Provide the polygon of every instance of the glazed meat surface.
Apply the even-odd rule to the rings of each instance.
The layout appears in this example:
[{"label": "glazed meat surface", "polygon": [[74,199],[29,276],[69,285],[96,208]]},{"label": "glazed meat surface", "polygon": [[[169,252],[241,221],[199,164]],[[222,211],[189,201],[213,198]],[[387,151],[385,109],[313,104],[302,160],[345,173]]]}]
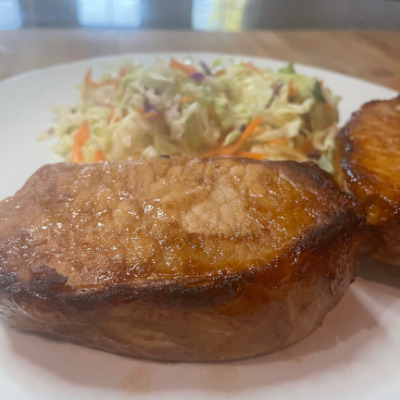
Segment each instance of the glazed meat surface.
[{"label": "glazed meat surface", "polygon": [[354,276],[364,237],[364,213],[356,202],[341,191],[327,175],[314,165],[291,162],[263,162],[233,158],[213,159],[163,159],[74,165],[65,163],[44,166],[32,176],[16,195],[0,202],[0,312],[12,326],[42,332],[97,348],[131,355],[161,359],[196,360],[233,359],[274,350],[306,336],[321,323],[324,316],[338,301]]},{"label": "glazed meat surface", "polygon": [[399,168],[400,152],[400,96],[392,100],[382,101],[375,101],[365,104],[359,111],[354,114],[348,124],[340,131],[337,141],[338,154],[341,164],[338,176],[345,188],[354,195],[357,199],[366,209],[368,223],[374,227],[375,233],[372,254],[377,258],[394,265],[400,265],[400,172]]},{"label": "glazed meat surface", "polygon": [[333,215],[352,205],[351,200],[331,187],[318,187],[313,176],[306,176],[304,167],[287,164],[264,164],[227,159],[212,162],[190,161],[182,164],[167,160],[83,165],[57,164],[45,166],[33,176],[16,196],[3,202],[0,211],[1,266],[3,270],[17,274],[26,281],[38,265],[49,266],[61,275],[68,277],[68,285],[77,290],[93,290],[102,286],[144,282],[148,279],[201,276],[222,271],[239,272],[262,265],[280,255],[292,244],[301,239],[311,231],[331,222]]}]

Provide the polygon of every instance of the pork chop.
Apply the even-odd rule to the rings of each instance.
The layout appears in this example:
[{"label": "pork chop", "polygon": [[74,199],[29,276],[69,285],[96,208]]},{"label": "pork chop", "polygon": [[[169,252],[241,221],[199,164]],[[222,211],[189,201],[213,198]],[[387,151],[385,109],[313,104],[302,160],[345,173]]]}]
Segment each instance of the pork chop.
[{"label": "pork chop", "polygon": [[354,277],[365,236],[365,218],[363,210],[350,196],[342,192],[327,174],[314,165],[291,162],[267,162],[227,157],[212,159],[165,159],[85,164],[60,163],[44,166],[32,176],[16,195],[0,202],[0,314],[12,326],[53,336],[100,349],[141,357],[165,360],[206,360],[235,359],[276,350],[306,336],[321,324],[327,312],[335,306]]},{"label": "pork chop", "polygon": [[366,209],[368,223],[374,230],[371,254],[376,258],[387,263],[400,266],[400,125],[400,96],[392,100],[370,102],[363,105],[359,111],[354,114],[349,122],[339,133],[337,138],[338,180]]}]

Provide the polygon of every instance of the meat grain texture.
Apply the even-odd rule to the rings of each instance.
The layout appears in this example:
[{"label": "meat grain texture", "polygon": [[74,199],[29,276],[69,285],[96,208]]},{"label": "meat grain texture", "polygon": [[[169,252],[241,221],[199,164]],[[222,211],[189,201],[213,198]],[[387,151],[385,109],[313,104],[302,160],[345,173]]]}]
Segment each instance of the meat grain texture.
[{"label": "meat grain texture", "polygon": [[228,157],[213,159],[167,159],[74,165],[65,163],[44,166],[32,176],[16,195],[0,202],[0,314],[11,326],[42,333],[76,343],[108,351],[152,359],[197,361],[238,359],[272,351],[302,339],[319,326],[325,316],[337,303],[354,277],[365,238],[365,216],[360,206],[315,165],[290,162],[263,162]]},{"label": "meat grain texture", "polygon": [[400,266],[400,96],[392,100],[380,101],[373,101],[365,104],[358,112],[354,113],[350,121],[339,133],[337,140],[337,164],[336,173],[339,183],[357,199],[365,208],[367,212],[367,221],[373,231],[371,246],[371,252],[372,256],[388,264]]}]

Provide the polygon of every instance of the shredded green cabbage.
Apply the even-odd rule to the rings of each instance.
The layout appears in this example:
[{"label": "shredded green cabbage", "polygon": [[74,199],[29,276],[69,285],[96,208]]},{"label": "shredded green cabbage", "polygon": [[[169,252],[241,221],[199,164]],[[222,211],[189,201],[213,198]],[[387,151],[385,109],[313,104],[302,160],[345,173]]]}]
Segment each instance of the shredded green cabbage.
[{"label": "shredded green cabbage", "polygon": [[[268,69],[260,69],[250,63],[217,59],[209,67],[188,58],[179,62],[158,61],[149,67],[136,64],[129,60],[122,60],[113,70],[106,73],[97,81],[93,81],[89,72],[80,88],[81,100],[78,104],[57,109],[57,124],[47,132],[41,134],[40,139],[57,137],[58,141],[53,147],[54,151],[66,160],[76,161],[78,151],[80,161],[119,160],[142,157],[149,158],[161,156],[196,155],[218,154],[221,149],[229,150],[240,138],[250,122],[258,116],[263,121],[250,136],[239,150],[235,148],[234,154],[251,156],[276,160],[289,159],[300,161],[313,160],[328,172],[332,172],[332,157],[338,112],[337,106],[340,98],[335,95],[316,78],[297,74],[292,63],[276,72]],[[89,138],[81,145],[75,143],[75,138],[84,122],[89,126]]]}]

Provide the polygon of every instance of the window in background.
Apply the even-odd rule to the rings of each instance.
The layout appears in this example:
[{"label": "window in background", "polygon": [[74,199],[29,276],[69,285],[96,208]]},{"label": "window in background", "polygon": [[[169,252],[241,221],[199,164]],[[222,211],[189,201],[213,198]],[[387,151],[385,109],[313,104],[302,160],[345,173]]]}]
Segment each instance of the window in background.
[{"label": "window in background", "polygon": [[[253,13],[249,13],[250,4],[250,0],[193,0],[192,17],[192,27],[196,30],[203,30],[214,31],[218,30],[227,31],[240,31],[247,28],[247,25],[251,24],[254,21],[250,21]],[[253,5],[258,4],[258,1],[253,1]]]},{"label": "window in background", "polygon": [[0,30],[13,29],[18,29],[21,25],[21,15],[18,0],[0,0]]},{"label": "window in background", "polygon": [[102,26],[125,27],[136,27],[140,25],[141,19],[140,0],[78,0],[77,4],[79,24],[86,26]]}]

